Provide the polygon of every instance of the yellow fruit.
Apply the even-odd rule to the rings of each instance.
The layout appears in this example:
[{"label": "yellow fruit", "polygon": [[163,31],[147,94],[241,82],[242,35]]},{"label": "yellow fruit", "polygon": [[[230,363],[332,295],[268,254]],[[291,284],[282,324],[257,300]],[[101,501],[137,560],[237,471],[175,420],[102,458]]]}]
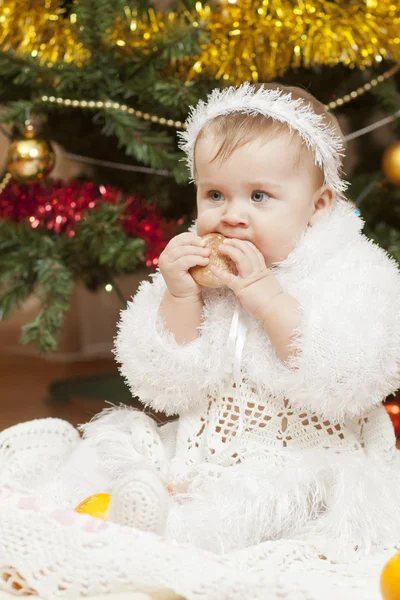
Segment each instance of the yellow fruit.
[{"label": "yellow fruit", "polygon": [[400,553],[398,553],[392,557],[385,566],[381,575],[381,592],[384,600],[400,600]]},{"label": "yellow fruit", "polygon": [[75,508],[75,511],[81,513],[90,515],[93,517],[98,518],[103,520],[107,520],[108,516],[108,509],[111,497],[109,493],[99,493],[88,497]]}]

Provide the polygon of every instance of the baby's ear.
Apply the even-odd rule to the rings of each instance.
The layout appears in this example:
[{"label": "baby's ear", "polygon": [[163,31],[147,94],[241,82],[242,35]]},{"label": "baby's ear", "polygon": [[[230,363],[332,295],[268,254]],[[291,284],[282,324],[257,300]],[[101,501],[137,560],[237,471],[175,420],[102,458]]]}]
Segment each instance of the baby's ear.
[{"label": "baby's ear", "polygon": [[335,200],[335,193],[332,189],[325,185],[316,190],[313,196],[312,201],[312,213],[309,221],[309,225],[312,226],[321,216],[330,212],[333,208]]}]

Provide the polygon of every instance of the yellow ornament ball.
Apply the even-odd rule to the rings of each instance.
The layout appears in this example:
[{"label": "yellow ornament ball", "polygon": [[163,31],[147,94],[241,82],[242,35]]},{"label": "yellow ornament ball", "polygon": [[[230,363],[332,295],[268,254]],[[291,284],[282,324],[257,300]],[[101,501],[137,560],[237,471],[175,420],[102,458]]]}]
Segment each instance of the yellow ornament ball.
[{"label": "yellow ornament ball", "polygon": [[400,186],[400,141],[393,144],[386,149],[383,156],[382,161],[382,169],[385,176],[388,181],[396,186]]},{"label": "yellow ornament ball", "polygon": [[12,142],[8,150],[7,163],[7,171],[11,174],[13,178],[21,182],[27,183],[36,182],[46,178],[53,168],[55,163],[55,155],[49,142],[43,139],[34,138],[32,139],[17,139]]},{"label": "yellow ornament ball", "polygon": [[382,572],[380,581],[381,593],[384,600],[400,600],[400,551],[390,559],[385,566]]},{"label": "yellow ornament ball", "polygon": [[90,515],[90,516],[104,520],[108,520],[108,509],[111,497],[111,495],[107,493],[99,493],[88,497],[77,506],[74,510],[79,513],[86,514]]}]

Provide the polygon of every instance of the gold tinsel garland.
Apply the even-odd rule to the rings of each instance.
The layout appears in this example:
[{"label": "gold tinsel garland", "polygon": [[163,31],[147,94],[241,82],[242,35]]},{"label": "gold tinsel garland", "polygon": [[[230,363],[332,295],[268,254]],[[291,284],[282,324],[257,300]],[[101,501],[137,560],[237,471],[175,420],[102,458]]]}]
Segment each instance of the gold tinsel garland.
[{"label": "gold tinsel garland", "polygon": [[23,3],[7,0],[0,0],[0,51],[12,52],[21,57],[28,55],[39,60],[41,64],[50,66],[59,61],[80,65],[91,56],[89,51],[78,41],[77,26],[73,20],[65,18],[65,9],[61,8],[62,0],[32,0]]},{"label": "gold tinsel garland", "polygon": [[[237,83],[247,80],[270,80],[292,68],[303,66],[344,64],[350,67],[365,68],[383,60],[400,61],[400,5],[397,0],[338,0],[334,2],[323,0],[221,0],[206,4],[198,3],[192,12],[158,14],[151,10],[147,20],[138,20],[137,15],[126,7],[124,19],[117,18],[107,41],[110,45],[119,47],[121,52],[132,53],[137,49],[148,49],[150,54],[155,48],[158,38],[167,32],[171,24],[179,21],[204,33],[201,54],[176,63],[172,67],[187,80],[205,76]],[[0,50],[7,51],[13,50],[17,55],[37,57],[41,63],[48,64],[61,60],[79,65],[89,57],[89,51],[78,42],[76,15],[71,13],[69,20],[65,17],[59,0],[30,0],[22,9],[16,0],[1,0],[0,5]]]},{"label": "gold tinsel garland", "polygon": [[383,60],[400,61],[400,5],[398,0],[340,0],[333,2],[322,0],[264,0],[257,2],[250,0],[238,0],[232,4],[228,1],[219,2],[219,9],[214,11],[207,5],[196,4],[199,22],[211,33],[211,41],[202,47],[202,55],[192,68],[191,76],[202,73],[236,83],[247,80],[266,81],[282,75],[290,68],[324,65],[333,66],[340,63],[350,67],[364,68]]}]

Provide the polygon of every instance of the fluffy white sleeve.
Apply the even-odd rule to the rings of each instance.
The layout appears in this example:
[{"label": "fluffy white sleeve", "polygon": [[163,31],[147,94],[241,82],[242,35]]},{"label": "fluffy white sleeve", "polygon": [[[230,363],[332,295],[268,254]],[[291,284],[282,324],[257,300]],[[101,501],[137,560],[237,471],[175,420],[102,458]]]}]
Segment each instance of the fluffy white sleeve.
[{"label": "fluffy white sleeve", "polygon": [[192,342],[182,345],[177,343],[173,334],[166,329],[159,314],[159,307],[166,288],[162,274],[156,273],[152,282],[143,282],[133,300],[129,302],[126,310],[122,311],[114,347],[116,358],[120,365],[120,371],[134,395],[139,397],[144,404],[169,415],[179,414],[195,404],[206,401],[204,390],[207,383],[207,377],[204,368],[205,343],[202,335]]},{"label": "fluffy white sleeve", "polygon": [[301,306],[301,322],[294,344],[296,350],[287,378],[286,393],[293,403],[331,419],[341,419],[359,415],[375,406],[400,387],[400,278],[397,265],[383,250],[360,234],[354,241],[343,249],[338,248],[335,257],[330,259],[316,278],[311,282],[305,281],[298,298]]}]

